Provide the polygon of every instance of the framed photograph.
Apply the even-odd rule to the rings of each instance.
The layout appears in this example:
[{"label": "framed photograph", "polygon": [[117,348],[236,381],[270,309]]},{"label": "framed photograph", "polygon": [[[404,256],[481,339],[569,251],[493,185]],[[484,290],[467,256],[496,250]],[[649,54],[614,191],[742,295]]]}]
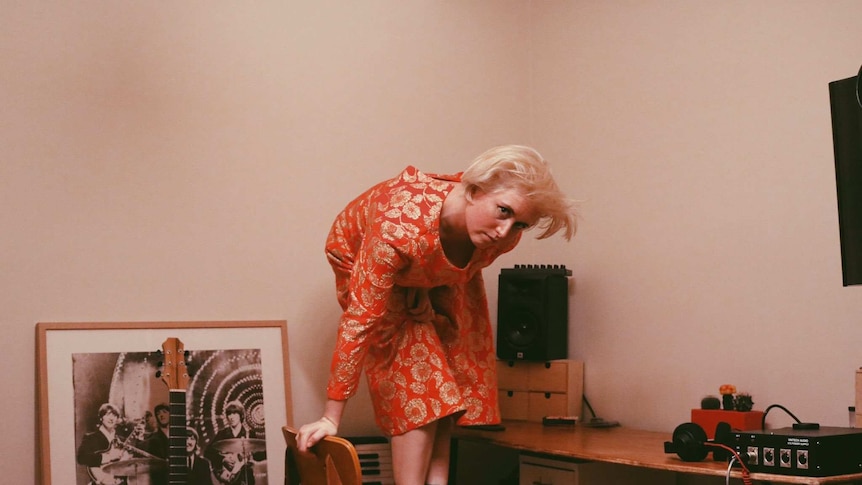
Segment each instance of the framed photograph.
[{"label": "framed photograph", "polygon": [[37,396],[41,483],[69,484],[130,485],[141,483],[166,483],[168,472],[173,478],[178,472],[186,475],[189,483],[282,484],[284,480],[284,444],[281,428],[292,421],[286,320],[270,321],[37,323]]}]

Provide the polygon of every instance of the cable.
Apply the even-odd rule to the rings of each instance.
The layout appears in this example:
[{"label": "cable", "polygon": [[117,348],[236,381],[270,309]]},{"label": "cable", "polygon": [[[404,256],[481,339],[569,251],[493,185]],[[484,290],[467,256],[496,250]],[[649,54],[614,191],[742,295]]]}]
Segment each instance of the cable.
[{"label": "cable", "polygon": [[[723,444],[712,442],[708,442],[703,444],[704,445],[723,449],[731,453],[733,457],[740,465],[742,469],[741,476],[744,485],[754,485],[750,477],[750,472],[748,468],[742,460],[737,451],[730,447]],[[728,481],[729,479],[730,467],[728,470]],[[731,466],[733,461],[731,460]]]},{"label": "cable", "polygon": [[736,462],[736,456],[733,456],[730,461],[726,472],[726,485],[730,485],[731,471],[735,462]]},{"label": "cable", "polygon": [[772,404],[765,409],[761,422],[761,430],[765,430],[766,428],[765,424],[768,413],[772,408],[779,408],[786,412],[786,413],[796,421],[797,424],[802,422],[791,412],[786,408],[778,404]]},{"label": "cable", "polygon": [[585,405],[586,405],[590,412],[592,416],[592,418],[596,418],[597,417],[585,394],[581,396]]}]

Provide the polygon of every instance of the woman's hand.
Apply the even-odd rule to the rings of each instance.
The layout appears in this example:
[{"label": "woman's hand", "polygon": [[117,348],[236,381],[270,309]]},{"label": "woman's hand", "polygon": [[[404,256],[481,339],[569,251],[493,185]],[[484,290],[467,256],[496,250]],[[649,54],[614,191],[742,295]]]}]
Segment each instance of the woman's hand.
[{"label": "woman's hand", "polygon": [[335,421],[325,416],[314,422],[301,426],[296,436],[297,443],[300,451],[306,451],[326,436],[336,435],[338,427]]}]

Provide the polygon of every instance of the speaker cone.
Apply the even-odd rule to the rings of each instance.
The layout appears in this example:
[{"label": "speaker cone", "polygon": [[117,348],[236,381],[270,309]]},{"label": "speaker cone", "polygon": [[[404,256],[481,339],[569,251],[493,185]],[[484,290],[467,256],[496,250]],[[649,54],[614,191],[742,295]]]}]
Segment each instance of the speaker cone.
[{"label": "speaker cone", "polygon": [[512,313],[511,317],[505,321],[505,326],[503,329],[503,334],[506,341],[511,345],[518,348],[528,347],[537,337],[540,327],[540,323],[534,313],[522,310],[519,310]]}]

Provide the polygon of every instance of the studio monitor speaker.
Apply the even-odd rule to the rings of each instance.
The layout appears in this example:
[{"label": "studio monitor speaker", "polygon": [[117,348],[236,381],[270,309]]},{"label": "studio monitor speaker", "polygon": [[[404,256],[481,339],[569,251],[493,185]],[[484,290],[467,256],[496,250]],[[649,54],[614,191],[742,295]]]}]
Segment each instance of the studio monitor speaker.
[{"label": "studio monitor speaker", "polygon": [[572,272],[561,265],[546,266],[516,265],[515,268],[502,268],[499,279],[497,331],[497,357],[502,360],[544,361],[568,358],[568,277]]}]

